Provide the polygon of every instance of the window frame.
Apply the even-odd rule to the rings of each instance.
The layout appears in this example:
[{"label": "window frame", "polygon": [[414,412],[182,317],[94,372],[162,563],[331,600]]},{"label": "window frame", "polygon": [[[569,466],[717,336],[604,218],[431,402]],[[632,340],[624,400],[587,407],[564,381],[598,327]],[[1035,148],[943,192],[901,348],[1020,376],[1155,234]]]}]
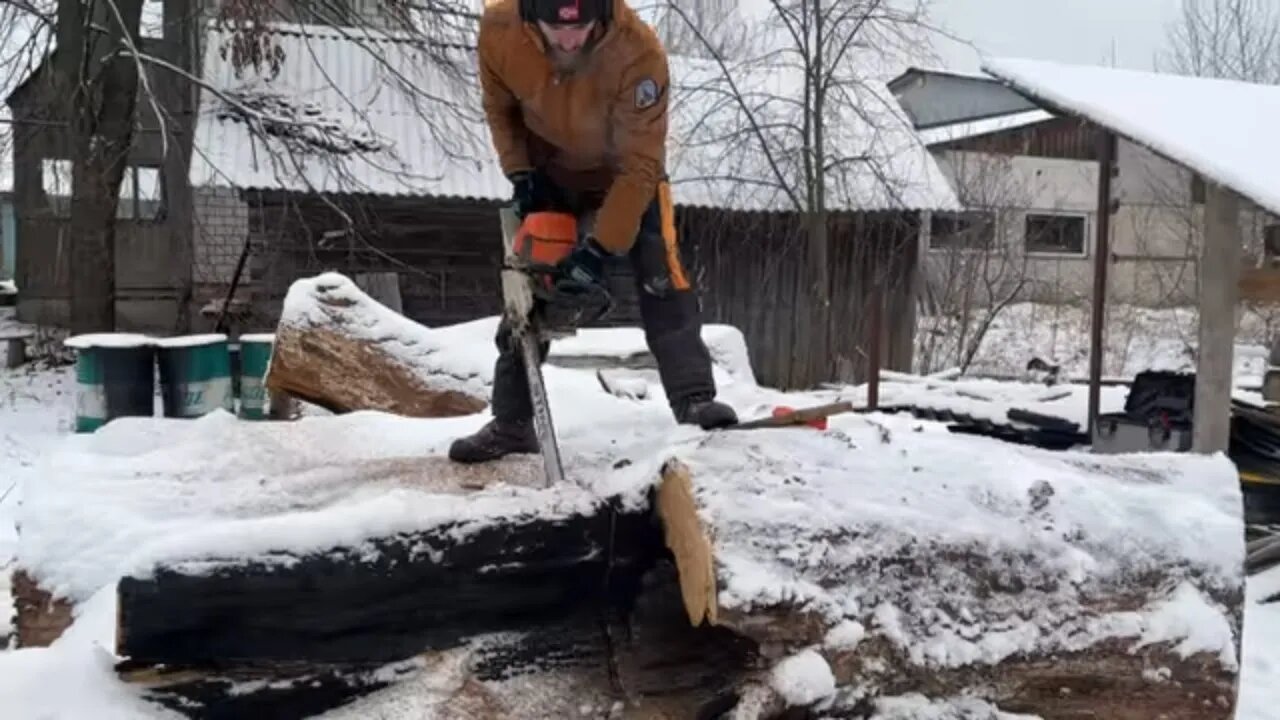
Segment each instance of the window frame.
[{"label": "window frame", "polygon": [[[1090,232],[1092,227],[1090,214],[1085,211],[1051,210],[1028,210],[1023,215],[1021,225],[1022,240],[1021,245],[1024,255],[1031,258],[1070,259],[1086,259],[1091,256],[1092,246],[1090,239]],[[1028,242],[1031,236],[1028,225],[1034,218],[1057,218],[1078,219],[1081,223],[1081,246],[1079,251],[1058,251],[1043,249],[1032,250]]]}]

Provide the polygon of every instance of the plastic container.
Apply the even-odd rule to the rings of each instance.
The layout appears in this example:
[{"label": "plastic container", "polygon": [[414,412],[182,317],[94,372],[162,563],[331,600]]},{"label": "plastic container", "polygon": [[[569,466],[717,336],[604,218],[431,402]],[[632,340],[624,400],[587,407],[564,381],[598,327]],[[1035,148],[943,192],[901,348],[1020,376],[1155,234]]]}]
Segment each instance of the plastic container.
[{"label": "plastic container", "polygon": [[264,379],[269,366],[274,340],[274,334],[248,334],[240,336],[239,341],[240,347],[238,369],[239,401],[238,417],[249,420],[262,420],[267,418]]},{"label": "plastic container", "polygon": [[128,416],[154,416],[155,368],[155,339],[148,336],[126,333],[96,333],[74,336],[64,341],[64,346],[76,350],[76,377],[77,381],[75,429],[76,433],[92,433],[113,419]]},{"label": "plastic container", "polygon": [[165,417],[186,418],[197,418],[219,409],[234,412],[235,408],[227,337],[223,334],[203,334],[156,339],[156,357],[159,370],[163,413]]}]

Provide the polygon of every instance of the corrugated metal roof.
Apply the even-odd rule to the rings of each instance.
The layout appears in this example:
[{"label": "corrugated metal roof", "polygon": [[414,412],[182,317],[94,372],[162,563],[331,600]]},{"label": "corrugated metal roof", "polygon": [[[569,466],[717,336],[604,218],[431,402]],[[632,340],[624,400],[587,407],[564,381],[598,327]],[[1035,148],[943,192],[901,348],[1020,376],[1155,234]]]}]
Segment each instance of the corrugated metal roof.
[{"label": "corrugated metal roof", "polygon": [[[203,77],[217,92],[202,93],[191,172],[191,183],[257,189],[433,196],[501,200],[510,197],[510,186],[498,166],[481,111],[470,51],[450,51],[461,69],[455,77],[427,59],[421,47],[378,34],[305,26],[281,26],[272,39],[284,52],[275,74],[250,70],[238,73],[223,48],[230,36],[216,27],[209,30]],[[771,168],[779,167],[786,178],[798,178],[798,141],[771,130],[771,159],[754,136],[729,130],[744,127],[745,114],[727,92],[728,84],[716,65],[675,56],[671,61],[673,88],[668,163],[677,204],[747,210],[783,210],[791,207]],[[873,83],[855,116],[828,124],[829,146],[843,149],[828,156],[842,159],[827,173],[830,209],[958,208],[955,193],[886,87]],[[801,87],[794,72],[774,69],[733,78],[757,117],[780,120],[797,110],[793,98]],[[229,105],[250,106],[262,115],[255,128],[248,127],[242,113],[226,112]]]}]

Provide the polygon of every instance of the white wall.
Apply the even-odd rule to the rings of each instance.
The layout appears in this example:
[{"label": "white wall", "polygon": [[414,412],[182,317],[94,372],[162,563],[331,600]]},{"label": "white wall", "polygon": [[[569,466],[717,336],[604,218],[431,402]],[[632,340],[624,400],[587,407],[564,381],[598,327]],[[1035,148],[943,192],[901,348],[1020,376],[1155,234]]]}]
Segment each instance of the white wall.
[{"label": "white wall", "polygon": [[[1046,302],[1085,300],[1091,296],[1096,223],[1098,166],[1095,162],[1021,156],[1010,157],[959,151],[939,151],[937,159],[969,206],[998,208],[1002,273],[1027,279],[1018,298]],[[1117,302],[1162,306],[1194,303],[1196,295],[1196,261],[1202,206],[1192,202],[1192,173],[1122,139],[1117,144],[1117,175],[1113,180],[1113,195],[1120,203],[1111,223],[1108,295]],[[1029,213],[1078,213],[1085,217],[1085,252],[1079,255],[1025,253],[1025,217]],[[927,228],[921,246],[930,280],[936,286],[956,285],[954,275],[960,262],[975,263],[976,252],[930,249]],[[1269,220],[1249,207],[1242,211],[1242,233],[1248,265],[1261,262],[1262,229]],[[978,279],[989,280],[991,259],[982,260],[987,268]]]}]

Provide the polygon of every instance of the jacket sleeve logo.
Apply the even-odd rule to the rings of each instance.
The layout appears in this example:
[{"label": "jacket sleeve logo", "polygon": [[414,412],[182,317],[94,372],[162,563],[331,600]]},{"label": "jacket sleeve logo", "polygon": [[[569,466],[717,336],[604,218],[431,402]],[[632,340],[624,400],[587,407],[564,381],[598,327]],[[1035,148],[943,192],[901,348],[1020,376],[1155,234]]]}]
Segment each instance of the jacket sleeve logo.
[{"label": "jacket sleeve logo", "polygon": [[637,83],[635,90],[634,104],[636,108],[641,110],[646,109],[654,105],[658,100],[660,93],[659,88],[656,82],[653,78],[647,77]]}]

